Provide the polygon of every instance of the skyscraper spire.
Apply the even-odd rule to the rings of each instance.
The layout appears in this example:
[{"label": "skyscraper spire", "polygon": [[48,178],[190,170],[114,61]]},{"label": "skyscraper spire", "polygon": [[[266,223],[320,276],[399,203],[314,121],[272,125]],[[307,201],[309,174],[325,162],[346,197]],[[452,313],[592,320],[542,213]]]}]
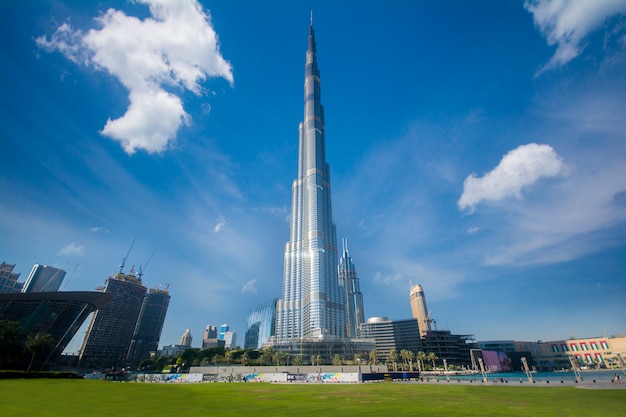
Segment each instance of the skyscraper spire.
[{"label": "skyscraper spire", "polygon": [[283,298],[277,302],[277,316],[276,337],[281,339],[346,337],[344,303],[344,291],[339,285],[337,267],[338,262],[336,230],[332,220],[330,169],[326,161],[324,113],[321,101],[320,74],[318,69],[314,31],[311,20],[305,64],[304,97],[304,119],[299,126],[299,146],[298,175],[292,186],[292,209],[290,239],[285,246],[284,265]]}]

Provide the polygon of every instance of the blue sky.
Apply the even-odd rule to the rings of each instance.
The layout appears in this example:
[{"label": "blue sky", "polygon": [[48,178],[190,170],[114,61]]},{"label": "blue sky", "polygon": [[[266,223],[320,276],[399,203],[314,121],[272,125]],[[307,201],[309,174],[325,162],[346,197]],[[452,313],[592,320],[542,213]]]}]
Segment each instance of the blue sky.
[{"label": "blue sky", "polygon": [[291,183],[297,172],[298,124],[303,116],[303,79],[309,20],[313,9],[326,120],[327,159],[331,167],[334,218],[339,238],[347,238],[363,291],[366,317],[410,318],[409,284],[421,283],[438,328],[486,339],[544,340],[625,333],[626,326],[626,1],[407,1],[329,2],[180,1],[175,7],[164,1],[29,1],[0,3],[1,70],[0,121],[0,253],[25,279],[34,262],[57,266],[69,271],[63,290],[92,290],[116,271],[136,236],[125,270],[147,264],[144,279],[148,287],[168,284],[172,298],[160,344],[175,344],[188,327],[198,347],[205,325],[229,323],[243,345],[247,315],[252,306],[282,294],[283,245],[289,238]]}]

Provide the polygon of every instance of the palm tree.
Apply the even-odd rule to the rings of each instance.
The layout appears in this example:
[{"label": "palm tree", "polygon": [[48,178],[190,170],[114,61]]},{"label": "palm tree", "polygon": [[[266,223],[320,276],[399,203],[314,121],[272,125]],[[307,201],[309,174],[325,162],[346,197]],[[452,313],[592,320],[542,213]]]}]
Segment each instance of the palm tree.
[{"label": "palm tree", "polygon": [[404,365],[408,365],[408,353],[409,351],[405,349],[402,349],[400,352],[400,356],[402,360],[403,364],[402,368],[404,371],[405,367]]},{"label": "palm tree", "polygon": [[233,353],[233,351],[229,349],[226,349],[224,355],[226,361],[229,366]]},{"label": "palm tree", "polygon": [[302,356],[298,355],[296,355],[293,361],[293,365],[297,366],[301,366],[303,361]]},{"label": "palm tree", "polygon": [[394,367],[394,371],[397,371],[397,367],[396,362],[398,358],[398,354],[396,349],[394,347],[389,353],[387,358],[389,362],[392,362]]},{"label": "palm tree", "polygon": [[358,365],[360,365],[361,355],[359,353],[355,353],[353,356],[353,362]]},{"label": "palm tree", "polygon": [[434,371],[435,367],[435,360],[439,359],[438,358],[435,353],[431,352],[427,355],[427,359],[431,361],[432,361],[433,369]]},{"label": "palm tree", "polygon": [[48,351],[55,346],[55,340],[50,334],[46,333],[37,333],[34,335],[29,335],[26,341],[25,346],[26,350],[31,352],[31,358],[26,372],[30,372],[34,360],[37,353],[42,352]]},{"label": "palm tree", "polygon": [[332,361],[334,366],[339,366],[343,364],[343,361],[340,354],[335,354],[333,357]]},{"label": "palm tree", "polygon": [[370,362],[375,365],[378,364],[378,355],[376,349],[374,349],[370,352],[369,356],[370,358]]},{"label": "palm tree", "polygon": [[268,365],[272,362],[274,352],[272,347],[271,346],[264,350],[263,350],[258,360],[261,365]]},{"label": "palm tree", "polygon": [[243,352],[243,353],[240,357],[240,361],[242,365],[246,366],[249,361],[249,356],[247,352]]},{"label": "palm tree", "polygon": [[313,365],[320,365],[322,361],[322,357],[320,355],[316,355],[313,359]]},{"label": "palm tree", "polygon": [[7,365],[10,363],[20,355],[22,348],[23,337],[25,336],[24,331],[21,327],[19,322],[7,320],[0,320],[0,367],[6,361]]},{"label": "palm tree", "polygon": [[409,371],[413,371],[413,360],[415,356],[414,352],[410,351],[408,351],[407,356],[407,358],[409,362]]},{"label": "palm tree", "polygon": [[421,372],[425,369],[424,366],[424,360],[428,359],[427,358],[427,356],[424,351],[419,351],[416,356],[417,361],[418,359],[419,371]]}]

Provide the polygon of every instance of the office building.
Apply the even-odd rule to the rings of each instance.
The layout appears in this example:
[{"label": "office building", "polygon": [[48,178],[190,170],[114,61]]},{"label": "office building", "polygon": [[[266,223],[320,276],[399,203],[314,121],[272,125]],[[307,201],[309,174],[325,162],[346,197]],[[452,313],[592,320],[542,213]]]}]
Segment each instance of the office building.
[{"label": "office building", "polygon": [[8,264],[5,262],[0,263],[0,293],[16,293],[21,291],[23,284],[18,282],[20,275],[19,273],[14,273],[15,264]]},{"label": "office building", "polygon": [[146,292],[146,288],[142,284],[141,279],[131,274],[118,273],[111,277],[107,278],[103,292],[114,295],[112,301],[103,308],[96,311],[92,317],[84,340],[79,355],[82,367],[93,367],[101,369],[108,368],[120,368],[125,365],[128,352]]},{"label": "office building", "polygon": [[234,350],[237,345],[237,335],[236,331],[226,331],[224,334],[224,339],[220,339],[224,341],[224,347],[232,350],[233,348]]},{"label": "office building", "polygon": [[433,353],[441,360],[446,359],[448,364],[453,364],[463,366],[467,366],[471,365],[470,351],[478,348],[473,335],[459,335],[453,334],[448,330],[429,330],[422,340],[423,351],[427,353]]},{"label": "office building", "polygon": [[244,344],[244,349],[249,349],[256,350],[261,349],[262,345],[268,343],[271,336],[274,336],[275,332],[276,308],[276,303],[279,299],[273,299],[258,305],[250,310],[247,323],[247,329]]},{"label": "office building", "polygon": [[35,264],[32,269],[21,291],[25,293],[34,292],[49,292],[58,291],[64,278],[66,273],[64,270],[45,265]]},{"label": "office building", "polygon": [[225,336],[226,334],[229,330],[229,325],[227,324],[222,324],[220,327],[220,332],[218,338],[221,340],[225,340]]},{"label": "office building", "polygon": [[170,299],[169,291],[165,289],[151,288],[144,298],[131,342],[128,355],[129,362],[139,361],[150,357],[151,352],[153,353],[157,351],[160,338]]},{"label": "office building", "polygon": [[410,302],[412,314],[412,317],[417,320],[420,330],[420,335],[423,339],[426,336],[427,332],[431,330],[431,325],[430,314],[427,309],[426,302],[423,289],[421,285],[413,285],[410,290]]},{"label": "office building", "polygon": [[214,339],[218,338],[218,336],[217,327],[210,324],[206,326],[205,331],[203,337],[203,339]]},{"label": "office building", "polygon": [[407,350],[415,353],[423,349],[422,347],[418,324],[416,319],[397,320],[391,320],[386,317],[372,317],[360,325],[359,330],[359,337],[366,339],[373,339],[375,342],[375,348],[380,361],[386,361],[391,350],[395,349],[399,355],[401,350]]},{"label": "office building", "polygon": [[339,260],[338,271],[338,277],[340,284],[344,287],[345,299],[346,329],[346,335],[353,338],[357,337],[358,329],[361,323],[365,322],[364,316],[363,297],[360,290],[360,286],[355,267],[348,252],[347,239],[343,239],[342,244],[342,256]]}]

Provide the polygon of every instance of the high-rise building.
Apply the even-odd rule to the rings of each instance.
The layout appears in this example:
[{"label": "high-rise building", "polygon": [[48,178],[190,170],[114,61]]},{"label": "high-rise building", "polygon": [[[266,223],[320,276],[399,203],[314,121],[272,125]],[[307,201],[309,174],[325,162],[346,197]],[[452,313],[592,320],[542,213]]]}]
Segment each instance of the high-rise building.
[{"label": "high-rise building", "polygon": [[257,350],[261,348],[263,344],[268,342],[271,336],[274,336],[275,332],[276,308],[276,303],[279,299],[274,299],[262,303],[251,309],[248,319],[244,345],[244,349],[250,349]]},{"label": "high-rise building", "polygon": [[430,314],[427,309],[426,302],[423,289],[421,285],[413,285],[410,290],[410,302],[412,314],[412,317],[418,321],[421,339],[426,336],[427,332],[431,330],[431,324]]},{"label": "high-rise building", "polygon": [[193,338],[191,334],[189,327],[181,337],[179,343],[179,345],[187,347],[191,347]]},{"label": "high-rise building", "polygon": [[203,338],[206,339],[214,339],[218,338],[217,327],[209,324],[206,327]]},{"label": "high-rise building", "polygon": [[342,244],[342,256],[339,260],[338,271],[338,276],[340,284],[344,286],[345,296],[346,334],[349,337],[356,337],[360,324],[365,321],[364,317],[363,298],[360,290],[360,286],[355,267],[348,252],[347,239],[343,239]]},{"label": "high-rise building", "polygon": [[219,339],[221,340],[225,340],[225,336],[226,334],[229,330],[229,325],[227,324],[222,324],[220,327]]},{"label": "high-rise building", "polygon": [[151,352],[156,352],[157,350],[170,299],[169,291],[165,289],[151,288],[144,298],[129,349],[128,358],[131,361],[138,361],[148,358]]},{"label": "high-rise building", "polygon": [[0,263],[0,293],[16,293],[21,291],[23,284],[17,282],[19,278],[20,274],[13,272],[15,265],[13,264],[8,264],[5,262]]},{"label": "high-rise building", "polygon": [[229,349],[234,349],[237,345],[237,335],[236,331],[226,331],[222,340],[224,341],[224,347],[228,348]]},{"label": "high-rise building", "polygon": [[401,350],[407,350],[415,353],[422,349],[421,340],[419,336],[417,319],[395,320],[391,320],[386,317],[372,317],[360,325],[359,332],[361,337],[375,340],[375,348],[381,361],[386,361],[391,349],[395,349],[399,355]]},{"label": "high-rise building", "polygon": [[306,363],[319,355],[326,362],[330,362],[333,355],[349,355],[370,351],[374,346],[374,340],[354,340],[348,333],[346,310],[346,291],[339,279],[336,229],[332,219],[330,168],[326,161],[324,109],[321,103],[320,73],[318,68],[314,32],[312,24],[309,28],[308,47],[306,52],[304,86],[304,119],[299,125],[298,174],[292,185],[292,204],[290,238],[284,250],[283,293],[276,305],[276,329],[268,344],[273,346],[275,350],[298,356]]},{"label": "high-rise building", "polygon": [[45,265],[35,264],[32,269],[21,291],[25,293],[34,292],[49,292],[58,291],[64,278],[66,273],[64,270]]},{"label": "high-rise building", "polygon": [[100,368],[121,367],[125,365],[128,352],[144,298],[146,294],[146,289],[139,278],[131,274],[118,273],[111,277],[107,278],[103,292],[113,294],[113,300],[102,308],[96,311],[92,317],[79,354],[82,366],[87,367],[91,366]]},{"label": "high-rise building", "polygon": [[309,31],[305,68],[304,93],[304,119],[299,126],[299,141],[298,174],[292,185],[292,206],[290,240],[285,244],[284,257],[283,294],[276,307],[276,338],[280,340],[346,338],[346,320],[344,306],[344,291],[339,285],[337,269],[338,261],[335,226],[332,221],[330,169],[326,161],[324,112],[321,102],[320,73],[318,69],[314,31],[311,23]]}]

